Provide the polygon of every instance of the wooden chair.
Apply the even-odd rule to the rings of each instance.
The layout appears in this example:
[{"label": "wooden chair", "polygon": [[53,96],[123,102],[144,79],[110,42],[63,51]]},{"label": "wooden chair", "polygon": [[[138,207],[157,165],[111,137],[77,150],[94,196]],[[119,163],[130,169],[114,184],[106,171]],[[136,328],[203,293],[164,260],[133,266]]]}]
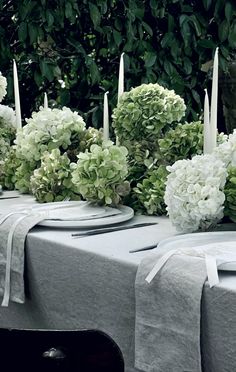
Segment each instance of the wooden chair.
[{"label": "wooden chair", "polygon": [[0,359],[2,370],[30,372],[124,372],[124,361],[120,350],[116,343],[105,333],[95,330],[48,330],[0,329]]}]

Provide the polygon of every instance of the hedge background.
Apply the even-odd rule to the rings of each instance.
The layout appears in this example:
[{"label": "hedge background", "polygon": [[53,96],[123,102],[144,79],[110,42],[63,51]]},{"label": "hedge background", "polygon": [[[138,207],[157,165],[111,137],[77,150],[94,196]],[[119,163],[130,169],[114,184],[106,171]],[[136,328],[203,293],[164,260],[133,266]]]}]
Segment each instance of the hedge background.
[{"label": "hedge background", "polygon": [[16,59],[20,84],[22,112],[25,117],[29,117],[31,112],[39,107],[43,102],[43,92],[47,91],[50,106],[67,106],[82,112],[88,125],[100,127],[102,122],[102,108],[104,91],[109,91],[110,111],[117,103],[117,83],[120,53],[125,52],[125,90],[145,82],[156,82],[173,89],[185,99],[188,109],[186,117],[189,121],[196,118],[202,109],[204,97],[203,89],[207,86],[210,95],[211,81],[211,63],[216,46],[219,46],[220,68],[227,71],[228,60],[234,57],[236,46],[236,6],[234,0],[80,0],[40,0],[36,1],[0,0],[0,70],[8,79],[8,96],[4,103],[13,103],[12,70],[12,58]]}]

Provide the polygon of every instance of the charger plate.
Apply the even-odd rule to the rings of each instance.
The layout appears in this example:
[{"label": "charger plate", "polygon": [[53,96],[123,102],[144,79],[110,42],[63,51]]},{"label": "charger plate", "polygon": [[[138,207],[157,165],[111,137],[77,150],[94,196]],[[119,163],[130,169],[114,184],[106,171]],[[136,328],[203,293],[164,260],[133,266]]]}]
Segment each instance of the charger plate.
[{"label": "charger plate", "polygon": [[[92,227],[92,228],[112,225],[127,221],[133,218],[134,214],[133,209],[127,206],[120,206],[116,208],[118,214],[112,215],[104,215],[101,217],[98,215],[91,218],[80,220],[67,219],[63,220],[63,213],[59,219],[55,219],[51,218],[50,219],[46,219],[37,225],[56,228],[88,228]],[[66,213],[67,217],[70,212],[69,208]],[[73,214],[75,213],[75,208],[72,208]]]},{"label": "charger plate", "polygon": [[[163,240],[159,242],[158,247],[167,251],[180,248],[193,248],[197,249],[197,247],[203,247],[211,249],[215,246],[217,248],[222,248],[228,244],[228,248],[230,248],[230,251],[224,259],[224,255],[220,255],[218,261],[218,270],[225,271],[236,271],[236,231],[222,231],[220,232],[207,232],[187,234],[183,235],[179,235],[169,238]],[[232,260],[229,260],[229,255],[232,254]],[[234,250],[234,243],[235,245],[235,253]]]}]

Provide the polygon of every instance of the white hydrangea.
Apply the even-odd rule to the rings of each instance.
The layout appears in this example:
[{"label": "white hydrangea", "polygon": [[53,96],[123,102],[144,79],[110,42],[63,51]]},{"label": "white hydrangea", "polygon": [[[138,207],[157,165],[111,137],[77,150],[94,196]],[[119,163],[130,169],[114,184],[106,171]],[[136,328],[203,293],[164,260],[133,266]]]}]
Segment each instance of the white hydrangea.
[{"label": "white hydrangea", "polygon": [[80,134],[85,130],[85,123],[82,117],[77,112],[73,112],[68,108],[64,107],[62,110],[58,109],[42,109],[38,112],[34,112],[31,118],[26,120],[27,124],[22,129],[18,131],[17,136],[15,141],[17,156],[26,160],[33,161],[31,160],[38,161],[41,159],[41,155],[46,151],[50,151],[56,148],[60,148],[66,150],[73,140],[79,139]]},{"label": "white hydrangea", "polygon": [[5,77],[1,74],[1,71],[0,74],[0,102],[2,101],[5,96],[7,92],[6,87],[7,89],[7,81]]},{"label": "white hydrangea", "polygon": [[180,160],[166,168],[170,173],[167,178],[166,189],[164,199],[170,219],[177,230],[187,233],[201,229],[205,230],[219,221],[223,216],[223,206],[225,198],[223,190],[226,181],[227,171],[223,162],[211,155],[198,155],[189,160]]},{"label": "white hydrangea", "polygon": [[9,106],[3,105],[0,104],[0,127],[9,127],[16,128],[16,118],[15,111],[11,108]]},{"label": "white hydrangea", "polygon": [[214,152],[217,158],[221,160],[225,165],[227,167],[231,164],[232,166],[236,166],[236,129],[234,129],[233,133],[228,135],[228,140],[224,142],[217,147]]}]

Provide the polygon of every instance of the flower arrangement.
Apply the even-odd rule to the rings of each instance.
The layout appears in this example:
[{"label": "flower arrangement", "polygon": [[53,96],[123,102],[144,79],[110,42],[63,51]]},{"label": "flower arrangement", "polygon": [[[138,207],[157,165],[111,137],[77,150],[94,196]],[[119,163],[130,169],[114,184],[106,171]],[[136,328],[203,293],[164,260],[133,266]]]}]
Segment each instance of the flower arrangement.
[{"label": "flower arrangement", "polygon": [[195,122],[182,124],[178,124],[177,127],[168,131],[163,138],[158,141],[160,152],[160,158],[163,159],[163,157],[168,164],[172,164],[178,160],[191,158],[193,156],[202,153],[203,149],[203,125],[201,121]]},{"label": "flower arrangement", "polygon": [[[49,166],[49,162],[53,161],[54,171],[59,173],[55,157],[59,156],[56,151],[52,157],[43,158],[45,153],[49,153],[56,149],[60,152],[60,156],[66,153],[70,161],[77,161],[77,154],[85,149],[89,149],[92,144],[102,144],[102,132],[94,128],[85,129],[85,124],[82,117],[65,106],[62,110],[56,109],[45,109],[41,108],[39,112],[33,113],[32,118],[27,119],[27,124],[20,130],[18,130],[14,146],[10,156],[5,158],[1,165],[1,181],[4,186],[8,188],[13,188],[13,186],[23,193],[32,192],[31,177],[35,169],[40,168],[42,160],[47,163],[46,166]],[[47,182],[42,184],[39,192],[34,191],[37,199],[38,197],[41,202],[44,198],[44,194],[49,191],[49,186],[54,184]],[[52,198],[60,198],[60,189],[55,189],[51,188]],[[58,190],[58,195],[56,195],[56,190]],[[57,177],[61,176],[57,173]]]},{"label": "flower arrangement", "polygon": [[167,206],[168,214],[174,226],[179,230],[185,232],[192,232],[200,229],[205,230],[222,219],[223,215],[225,197],[224,190],[227,174],[227,170],[223,162],[212,155],[198,155],[189,160],[179,160],[167,168],[170,173],[167,178],[167,182],[164,200]]},{"label": "flower arrangement", "polygon": [[157,84],[143,84],[123,94],[117,106],[114,110],[112,114],[114,131],[123,145],[123,140],[138,141],[143,138],[157,138],[162,136],[164,130],[170,126],[174,122],[179,122],[185,113],[186,107],[183,99],[172,90],[169,90]]},{"label": "flower arrangement", "polygon": [[85,124],[81,116],[76,112],[72,112],[69,108],[63,107],[63,110],[55,109],[45,109],[41,108],[39,112],[33,112],[31,119],[26,119],[27,125],[24,126],[20,132],[19,130],[15,141],[16,147],[16,153],[19,158],[30,161],[40,161],[42,154],[46,151],[50,151],[56,148],[59,148],[63,151],[67,150],[68,148],[74,141],[79,142],[80,136],[85,129]]},{"label": "flower arrangement", "polygon": [[93,144],[90,149],[78,155],[78,163],[71,164],[72,172],[72,181],[74,184],[78,193],[81,194],[84,199],[95,202],[100,204],[115,205],[119,204],[122,196],[126,195],[129,191],[129,184],[125,179],[128,173],[127,155],[128,153],[126,148],[113,145],[111,141],[106,141],[100,146]]},{"label": "flower arrangement", "polygon": [[59,149],[53,149],[50,153],[46,151],[43,155],[41,159],[41,165],[38,169],[34,170],[34,172],[30,179],[30,188],[33,194],[39,202],[46,202],[61,201],[67,198],[75,200],[79,200],[82,198],[74,192],[75,187],[71,181],[70,160],[65,152],[62,156]]},{"label": "flower arrangement", "polygon": [[[16,120],[15,113],[13,109],[7,106],[0,104],[0,166],[2,166],[3,162],[5,159],[9,151],[15,137],[16,127]],[[0,102],[2,101],[5,96],[7,92],[6,87],[7,89],[7,81],[5,77],[0,73]]]},{"label": "flower arrangement", "polygon": [[228,216],[232,221],[236,223],[236,167],[230,166],[229,165],[228,171],[228,175],[226,183],[224,190],[225,196],[225,208],[224,212],[225,216]]},{"label": "flower arrangement", "polygon": [[3,76],[1,72],[0,73],[0,102],[2,101],[5,96],[7,92],[6,87],[7,89],[7,81],[5,77]]},{"label": "flower arrangement", "polygon": [[142,213],[146,213],[150,215],[157,214],[159,215],[166,214],[166,206],[164,202],[165,185],[168,173],[165,165],[161,165],[156,169],[152,170],[148,172],[142,182],[138,182],[136,187],[133,190],[138,200],[136,209]]}]

